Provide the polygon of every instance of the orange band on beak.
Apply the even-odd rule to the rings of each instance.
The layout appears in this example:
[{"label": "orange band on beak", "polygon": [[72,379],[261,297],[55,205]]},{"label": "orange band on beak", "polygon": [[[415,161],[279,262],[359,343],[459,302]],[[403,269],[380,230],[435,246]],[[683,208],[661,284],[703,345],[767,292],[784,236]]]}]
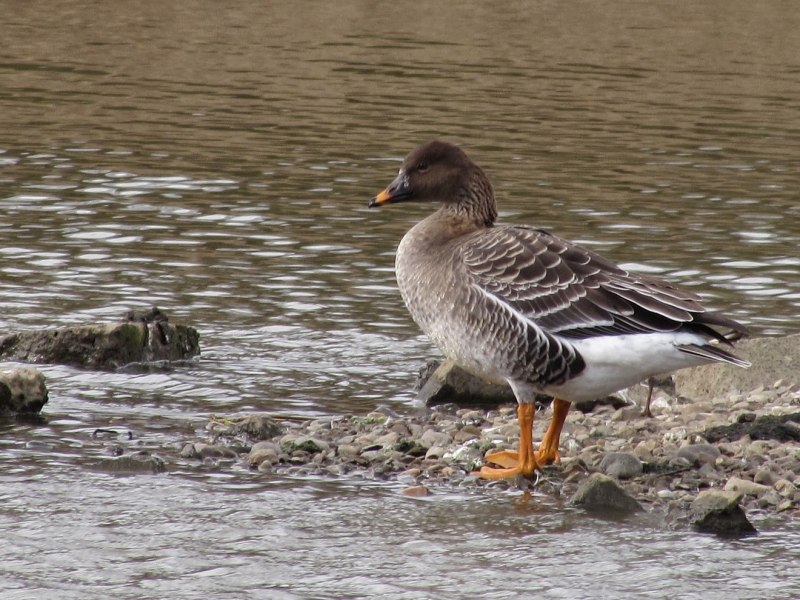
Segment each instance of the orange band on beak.
[{"label": "orange band on beak", "polygon": [[373,204],[378,205],[384,204],[392,198],[389,188],[386,188],[377,195],[373,200]]}]

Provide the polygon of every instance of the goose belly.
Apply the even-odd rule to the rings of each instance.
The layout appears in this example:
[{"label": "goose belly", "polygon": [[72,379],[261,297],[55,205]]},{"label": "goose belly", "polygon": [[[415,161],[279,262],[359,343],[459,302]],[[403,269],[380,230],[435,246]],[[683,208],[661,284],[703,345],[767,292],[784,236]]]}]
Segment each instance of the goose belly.
[{"label": "goose belly", "polygon": [[560,385],[547,387],[544,392],[569,401],[578,401],[595,399],[631,386],[655,375],[668,373],[685,368],[708,364],[710,360],[683,352],[677,347],[686,344],[704,345],[707,341],[701,335],[682,332],[678,333],[660,333],[607,336],[572,341],[573,345],[583,358],[586,365],[585,369],[575,377]]}]

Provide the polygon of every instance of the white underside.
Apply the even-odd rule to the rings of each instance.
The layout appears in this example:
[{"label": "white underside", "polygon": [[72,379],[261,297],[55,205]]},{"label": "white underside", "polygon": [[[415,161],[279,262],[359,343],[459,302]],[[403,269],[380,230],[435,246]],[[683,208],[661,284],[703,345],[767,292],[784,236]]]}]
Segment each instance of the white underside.
[{"label": "white underside", "polygon": [[581,401],[595,399],[628,387],[644,380],[653,375],[664,374],[684,368],[706,364],[712,361],[679,350],[677,346],[691,344],[704,345],[708,343],[707,338],[691,333],[650,333],[590,338],[571,342],[584,359],[587,367],[578,375],[564,384],[545,388],[546,393],[568,401]]}]

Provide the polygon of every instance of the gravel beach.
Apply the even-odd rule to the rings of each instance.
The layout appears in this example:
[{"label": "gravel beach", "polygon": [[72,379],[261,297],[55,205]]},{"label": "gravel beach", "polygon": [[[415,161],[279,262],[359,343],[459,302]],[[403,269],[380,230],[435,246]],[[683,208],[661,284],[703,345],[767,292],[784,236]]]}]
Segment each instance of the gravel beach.
[{"label": "gravel beach", "polygon": [[[499,448],[517,448],[518,434],[515,405],[511,404],[490,411],[444,405],[406,417],[384,409],[367,414],[306,420],[274,419],[267,415],[248,415],[232,418],[213,418],[207,426],[209,441],[185,444],[182,457],[211,460],[223,456],[243,461],[251,468],[268,475],[340,477],[397,481],[399,490],[409,495],[425,495],[457,489],[529,489],[535,494],[568,500],[593,473],[604,473],[619,481],[621,487],[647,509],[686,513],[699,493],[710,489],[737,492],[740,505],[748,513],[779,513],[791,519],[800,513],[800,391],[781,382],[743,394],[729,394],[701,402],[658,392],[653,399],[654,418],[642,417],[641,406],[633,403],[619,409],[600,404],[589,413],[570,412],[561,439],[561,463],[544,468],[537,480],[485,481],[472,474],[482,463],[485,452]],[[534,440],[541,439],[550,416],[548,409],[538,412],[534,428]]]}]

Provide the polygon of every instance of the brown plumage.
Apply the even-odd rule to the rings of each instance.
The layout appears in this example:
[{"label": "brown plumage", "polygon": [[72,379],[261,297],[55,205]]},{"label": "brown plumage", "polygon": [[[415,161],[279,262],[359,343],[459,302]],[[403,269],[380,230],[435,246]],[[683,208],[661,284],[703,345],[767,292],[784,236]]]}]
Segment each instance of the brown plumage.
[{"label": "brown plumage", "polygon": [[[543,391],[560,398],[557,431],[548,431],[549,447],[539,453],[545,462],[557,456],[558,434],[570,402],[602,396],[657,374],[717,360],[745,367],[749,365],[724,347],[747,333],[746,328],[732,319],[705,310],[696,294],[682,290],[663,280],[626,271],[601,256],[543,230],[521,225],[496,225],[497,210],[492,187],[484,172],[458,147],[438,140],[422,145],[407,156],[396,179],[370,202],[370,206],[409,201],[440,202],[442,207],[412,228],[403,238],[397,252],[396,267],[399,289],[413,318],[447,357],[469,370],[495,380],[509,382],[522,408],[531,402],[535,393]],[[522,473],[531,474],[528,456]]]}]

